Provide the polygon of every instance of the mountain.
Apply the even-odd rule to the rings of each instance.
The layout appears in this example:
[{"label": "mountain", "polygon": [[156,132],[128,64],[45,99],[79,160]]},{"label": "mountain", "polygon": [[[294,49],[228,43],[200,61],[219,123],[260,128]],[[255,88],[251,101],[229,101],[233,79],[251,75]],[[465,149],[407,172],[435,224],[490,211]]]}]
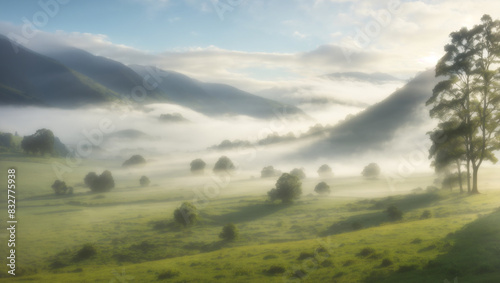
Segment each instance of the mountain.
[{"label": "mountain", "polygon": [[71,108],[88,104],[92,104],[104,102],[114,99],[116,94],[81,74],[73,70],[50,58],[34,52],[19,45],[17,54],[12,46],[11,42],[5,37],[0,34],[0,79],[0,104],[40,105]]},{"label": "mountain", "polygon": [[[245,115],[257,118],[271,118],[286,114],[307,116],[296,107],[251,94],[228,85],[200,82],[179,73],[138,66],[129,67],[119,62],[103,57],[94,55],[81,49],[54,44],[49,48],[38,48],[34,45],[35,51],[19,46],[19,52],[15,53],[9,40],[5,37],[0,35],[0,59],[2,63],[0,67],[0,103],[5,104],[32,105],[42,105],[69,108],[98,103],[118,99],[121,94],[129,95],[136,87],[143,87],[148,89],[148,102],[167,102],[181,105],[210,116],[231,115]],[[160,82],[158,86],[154,84]]]},{"label": "mountain", "polygon": [[[117,93],[122,94],[130,95],[133,89],[139,86],[143,86],[143,78],[127,66],[119,62],[100,56],[96,56],[86,51],[74,47],[60,46],[55,45],[53,48],[36,49],[38,52],[54,59],[68,67],[88,77],[107,88]],[[150,97],[157,97],[157,93],[153,91],[147,94]]]},{"label": "mountain", "polygon": [[161,79],[158,87],[162,92],[167,101],[187,107],[199,112],[210,116],[233,115],[245,115],[258,118],[269,118],[278,117],[281,115],[293,115],[306,116],[299,108],[255,95],[225,84],[209,83],[202,82],[191,78],[185,75],[172,71],[159,70],[151,67],[132,65],[131,68],[141,76],[145,76],[154,71]]},{"label": "mountain", "polygon": [[336,72],[338,73],[333,73],[321,76],[323,78],[333,80],[337,80],[346,79],[350,80],[363,81],[374,83],[381,83],[388,82],[401,81],[401,80],[391,75],[384,73],[377,72],[375,73],[352,72]]},{"label": "mountain", "polygon": [[434,77],[434,70],[429,70],[420,74],[404,86],[379,103],[371,106],[360,113],[340,123],[324,132],[325,137],[309,146],[300,150],[300,156],[308,158],[330,156],[349,155],[371,150],[383,149],[394,138],[395,134],[407,128],[416,127],[423,125],[430,120],[425,103],[432,93],[432,89],[440,79]]}]

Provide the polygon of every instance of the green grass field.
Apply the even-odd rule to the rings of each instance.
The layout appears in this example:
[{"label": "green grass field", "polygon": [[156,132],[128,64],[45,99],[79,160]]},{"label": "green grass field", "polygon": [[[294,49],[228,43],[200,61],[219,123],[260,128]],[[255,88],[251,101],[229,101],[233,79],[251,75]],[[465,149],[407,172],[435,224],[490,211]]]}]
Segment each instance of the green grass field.
[{"label": "green grass field", "polygon": [[[500,282],[500,197],[498,168],[483,169],[481,177],[482,195],[468,195],[449,191],[409,193],[412,188],[430,186],[434,178],[431,174],[414,175],[397,186],[402,190],[390,191],[385,180],[365,180],[360,177],[334,177],[326,181],[332,185],[332,194],[326,197],[315,195],[313,189],[320,179],[311,177],[303,181],[303,197],[291,205],[273,204],[267,201],[266,193],[275,183],[275,179],[254,179],[236,176],[230,180],[215,180],[209,176],[193,177],[187,171],[163,172],[152,165],[137,169],[122,169],[118,161],[87,160],[65,175],[65,182],[75,188],[74,195],[56,196],[50,187],[56,178],[52,166],[52,161],[65,162],[61,159],[33,157],[27,158],[19,154],[3,153],[0,164],[1,180],[4,185],[7,168],[17,168],[16,213],[18,224],[16,231],[16,277],[6,274],[7,236],[5,222],[1,223],[1,252],[5,271],[1,273],[0,281],[63,282],[346,282],[451,282]],[[83,177],[90,171],[101,172],[105,169],[111,170],[117,186],[110,192],[92,195],[83,185]],[[194,226],[185,228],[173,224],[173,212],[184,201],[197,202],[201,220]],[[241,236],[234,242],[222,242],[218,236],[226,223],[235,223]],[[390,221],[384,210],[393,204],[404,212],[402,221]],[[94,246],[97,253],[87,258],[78,253],[86,243]],[[139,187],[138,178],[148,172],[152,183],[148,188]],[[425,209],[430,211],[431,218],[420,219]],[[0,207],[4,216],[8,213],[3,200]],[[6,188],[0,192],[1,199],[6,199]]]}]

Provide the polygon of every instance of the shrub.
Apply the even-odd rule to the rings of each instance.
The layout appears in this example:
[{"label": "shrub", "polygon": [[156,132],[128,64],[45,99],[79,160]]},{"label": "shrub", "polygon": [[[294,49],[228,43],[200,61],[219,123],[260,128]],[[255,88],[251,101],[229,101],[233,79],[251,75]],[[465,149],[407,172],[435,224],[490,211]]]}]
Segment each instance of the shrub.
[{"label": "shrub", "polygon": [[184,226],[188,226],[192,225],[196,223],[198,219],[198,212],[196,208],[192,203],[188,202],[184,202],[181,206],[174,211],[174,221]]},{"label": "shrub", "polygon": [[387,267],[392,265],[393,263],[390,259],[386,258],[385,257],[382,261],[382,262],[380,266],[383,267]]},{"label": "shrub", "polygon": [[176,277],[180,275],[180,272],[176,270],[167,270],[162,272],[158,275],[157,279],[160,280],[170,279]]},{"label": "shrub", "polygon": [[133,166],[142,165],[146,163],[146,160],[140,155],[134,155],[131,157],[122,164],[123,167],[128,167]]},{"label": "shrub", "polygon": [[314,254],[307,252],[301,252],[298,258],[296,259],[301,260],[302,260],[310,258],[313,258],[314,256]]},{"label": "shrub", "polygon": [[239,234],[238,230],[234,224],[230,223],[224,226],[222,231],[219,235],[219,239],[220,238],[226,241],[233,241],[238,238]]},{"label": "shrub", "polygon": [[357,255],[361,257],[366,257],[375,253],[375,249],[368,247],[364,248],[357,254]]},{"label": "shrub", "polygon": [[316,193],[321,194],[329,194],[330,192],[330,186],[324,182],[321,182],[317,184],[314,190]]},{"label": "shrub", "polygon": [[321,264],[322,267],[333,267],[334,265],[332,261],[328,259],[324,260]]},{"label": "shrub", "polygon": [[71,194],[73,193],[73,188],[71,187],[67,187],[64,181],[56,180],[51,187],[54,191],[56,195]]},{"label": "shrub", "polygon": [[113,177],[110,171],[106,170],[99,176],[94,172],[92,172],[88,173],[84,179],[84,183],[90,188],[92,192],[105,192],[111,190],[115,185]]},{"label": "shrub", "polygon": [[198,158],[190,162],[190,171],[195,174],[203,174],[206,166],[206,164],[203,160]]},{"label": "shrub", "polygon": [[228,157],[224,156],[221,156],[214,166],[213,171],[216,173],[224,173],[222,172],[230,173],[236,169],[236,168],[233,163]]},{"label": "shrub", "polygon": [[329,165],[325,164],[324,164],[320,166],[317,172],[320,177],[332,177],[333,175],[332,169]]},{"label": "shrub", "polygon": [[267,193],[271,201],[273,201],[278,199],[282,201],[283,203],[287,203],[299,198],[302,193],[301,182],[298,177],[287,173],[283,173],[276,183],[276,187]]},{"label": "shrub", "polygon": [[381,172],[379,165],[375,163],[370,163],[363,169],[362,174],[365,178],[372,179],[377,179],[380,174],[380,170]]},{"label": "shrub", "polygon": [[425,210],[424,212],[423,210],[421,217],[420,215],[420,219],[427,219],[432,217],[431,211],[429,210]]},{"label": "shrub", "polygon": [[96,249],[93,244],[89,243],[87,243],[83,245],[83,246],[76,254],[74,258],[75,261],[79,261],[87,259],[93,256],[97,253]]},{"label": "shrub", "polygon": [[142,176],[139,181],[139,182],[142,187],[145,187],[149,186],[150,182],[150,179],[146,176]]},{"label": "shrub", "polygon": [[281,274],[285,273],[286,269],[285,267],[278,265],[271,265],[265,272],[271,275],[277,274]]},{"label": "shrub", "polygon": [[403,212],[396,207],[397,206],[391,205],[386,210],[386,212],[390,220],[393,221],[401,220],[403,215]]},{"label": "shrub", "polygon": [[306,177],[306,175],[303,168],[294,168],[290,173],[290,175],[293,175],[299,178],[300,179],[305,179]]}]

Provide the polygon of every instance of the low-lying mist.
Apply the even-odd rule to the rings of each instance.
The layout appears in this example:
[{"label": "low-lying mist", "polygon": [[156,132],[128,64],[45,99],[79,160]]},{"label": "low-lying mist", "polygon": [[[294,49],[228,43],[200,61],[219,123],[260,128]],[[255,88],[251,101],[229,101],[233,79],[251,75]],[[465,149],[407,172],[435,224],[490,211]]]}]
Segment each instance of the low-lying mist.
[{"label": "low-lying mist", "polygon": [[[377,162],[385,173],[391,175],[407,175],[417,172],[431,170],[427,158],[428,139],[425,133],[433,127],[427,124],[400,130],[392,141],[375,150],[367,148],[365,152],[336,157],[321,157],[314,160],[290,158],[291,153],[297,152],[319,139],[324,138],[326,134],[311,138],[265,146],[259,145],[236,148],[227,151],[209,150],[208,148],[225,140],[245,140],[253,143],[273,133],[282,135],[292,132],[297,136],[306,131],[318,122],[326,124],[326,121],[296,120],[279,117],[273,120],[260,120],[242,116],[220,117],[209,117],[177,105],[167,104],[151,104],[138,109],[131,109],[116,107],[97,107],[72,110],[32,107],[1,107],[0,118],[5,121],[7,116],[10,123],[1,127],[0,131],[17,132],[21,136],[33,134],[39,128],[49,128],[73,151],[81,141],[97,141],[89,158],[115,160],[118,165],[134,154],[141,154],[153,165],[147,170],[176,174],[181,172],[188,173],[190,160],[201,157],[207,164],[207,169],[211,169],[221,155],[228,155],[239,168],[238,178],[260,177],[260,170],[265,166],[271,165],[284,172],[297,168],[303,168],[308,176],[317,176],[316,171],[321,164],[329,164],[337,176],[350,175],[359,175],[365,165],[371,162]],[[160,115],[178,113],[188,121],[184,122],[163,122],[159,120]],[[103,121],[107,122],[109,131],[106,137],[99,141],[99,136],[102,132],[100,126]]]}]

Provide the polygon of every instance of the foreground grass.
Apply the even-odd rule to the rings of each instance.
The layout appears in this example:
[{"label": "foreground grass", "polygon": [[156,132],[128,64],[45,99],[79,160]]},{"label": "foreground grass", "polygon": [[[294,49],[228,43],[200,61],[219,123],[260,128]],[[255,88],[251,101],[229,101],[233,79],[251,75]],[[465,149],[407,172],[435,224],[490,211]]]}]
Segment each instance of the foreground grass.
[{"label": "foreground grass", "polygon": [[[460,282],[499,282],[498,264],[499,218],[496,210],[500,202],[500,193],[491,190],[481,195],[470,196],[447,192],[401,195],[372,199],[333,196],[325,198],[307,194],[318,180],[304,181],[306,196],[292,205],[269,204],[259,189],[274,181],[251,180],[235,181],[221,191],[219,195],[200,206],[201,222],[190,228],[177,227],[171,220],[174,209],[184,200],[193,200],[192,192],[182,177],[157,179],[157,184],[145,189],[128,184],[135,176],[110,163],[105,165],[119,176],[116,189],[106,194],[89,194],[84,187],[77,187],[72,197],[58,197],[49,192],[53,177],[49,163],[15,160],[8,164],[14,164],[22,174],[33,173],[38,179],[19,178],[22,186],[18,212],[19,225],[18,238],[18,277],[0,280],[26,280],[38,282],[148,282],[162,280],[173,282],[279,282],[287,281],[320,282],[441,282],[458,277]],[[241,238],[231,243],[222,242],[218,237],[223,225],[233,222],[240,231]],[[341,179],[340,190],[375,188],[384,184],[370,181]],[[68,182],[75,185],[82,181],[80,177],[97,165],[90,163],[78,168],[68,176]],[[390,205],[397,205],[405,215],[401,221],[391,222],[383,211]],[[86,258],[77,257],[78,252],[86,242],[96,248],[96,254]],[[425,210],[430,210],[431,219],[420,219]],[[431,175],[425,179],[419,178],[422,188],[427,185],[425,180],[433,180]],[[243,188],[243,194],[234,192]],[[259,191],[255,195],[248,191]]]}]

